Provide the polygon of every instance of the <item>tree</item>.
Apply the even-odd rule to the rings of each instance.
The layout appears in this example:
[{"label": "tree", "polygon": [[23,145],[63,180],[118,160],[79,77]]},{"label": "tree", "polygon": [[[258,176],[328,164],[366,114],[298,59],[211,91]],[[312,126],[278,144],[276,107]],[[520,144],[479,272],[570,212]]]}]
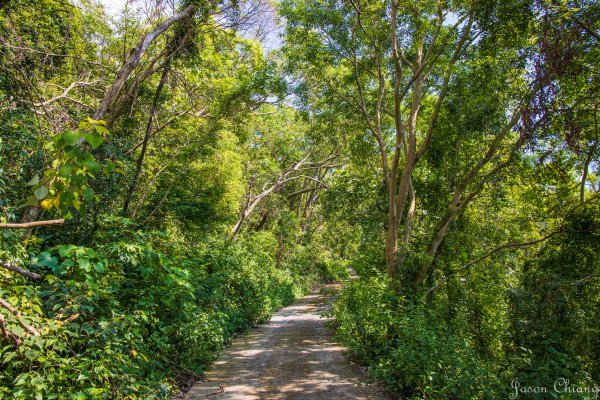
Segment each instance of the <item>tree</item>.
[{"label": "tree", "polygon": [[[282,3],[281,11],[289,21],[286,39],[288,56],[297,70],[301,67],[308,72],[300,77],[320,88],[323,94],[341,102],[346,111],[361,116],[361,129],[371,134],[380,159],[379,168],[386,186],[388,207],[385,249],[388,276],[398,279],[408,277],[403,264],[409,247],[416,203],[415,174],[430,149],[433,137],[445,135],[439,128],[440,115],[457,77],[474,64],[475,57],[482,57],[492,44],[500,46],[496,54],[516,62],[514,69],[506,68],[499,70],[511,83],[500,107],[504,116],[483,136],[487,146],[479,158],[471,161],[452,188],[453,192],[446,215],[433,234],[427,260],[423,261],[414,279],[419,286],[431,272],[430,268],[451,225],[477,193],[486,175],[496,173],[486,169],[491,162],[521,146],[523,142],[513,141],[512,145],[507,142],[519,120],[524,102],[538,88],[524,81],[524,59],[518,61],[517,52],[526,37],[529,12],[525,2],[448,3],[444,2],[427,2],[417,5],[410,2],[300,2],[288,1]],[[505,39],[491,24],[500,22],[508,26],[515,35],[513,40]],[[298,59],[298,52],[309,55],[305,61]]]}]

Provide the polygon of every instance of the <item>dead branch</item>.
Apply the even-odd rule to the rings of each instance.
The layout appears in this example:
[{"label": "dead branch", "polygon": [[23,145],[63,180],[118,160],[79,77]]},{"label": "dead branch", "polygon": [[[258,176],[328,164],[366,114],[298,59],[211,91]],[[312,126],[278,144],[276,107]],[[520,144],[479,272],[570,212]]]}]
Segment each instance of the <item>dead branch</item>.
[{"label": "dead branch", "polygon": [[0,298],[0,306],[1,306],[11,312],[16,319],[19,325],[24,329],[31,334],[35,336],[40,336],[40,332],[36,330],[33,326],[26,324],[22,319],[22,317],[17,309],[4,300],[5,299]]},{"label": "dead branch", "polygon": [[58,57],[69,58],[84,62],[85,63],[96,66],[109,71],[113,73],[117,73],[108,66],[104,65],[100,63],[94,62],[75,55],[59,54],[41,50],[20,46],[14,46],[9,44],[5,42],[0,43],[0,47],[8,48],[16,50],[21,50],[43,55],[47,57]]},{"label": "dead branch", "polygon": [[26,277],[31,279],[34,280],[38,280],[42,278],[41,276],[37,274],[17,266],[4,261],[0,261],[0,266],[4,267],[6,269]]},{"label": "dead branch", "polygon": [[61,225],[66,221],[63,219],[59,219],[55,220],[37,221],[22,223],[0,223],[0,229],[28,229],[36,227],[45,226],[57,225]]},{"label": "dead branch", "polygon": [[[233,240],[240,230],[243,223],[261,201],[272,193],[279,191],[285,184],[291,181],[303,178],[308,180],[312,180],[321,186],[326,186],[322,181],[317,178],[310,176],[301,174],[297,175],[291,175],[295,172],[298,172],[306,169],[325,168],[330,168],[327,163],[333,159],[337,158],[338,155],[331,156],[324,160],[316,162],[308,162],[307,160],[311,155],[310,153],[291,167],[287,169],[271,184],[267,183],[259,194],[253,196],[249,192],[247,201],[243,208],[239,219],[231,230],[230,240]],[[308,164],[309,168],[305,168]]]},{"label": "dead branch", "polygon": [[68,100],[87,107],[91,106],[85,104],[80,101],[73,98],[68,95],[72,90],[76,88],[90,86],[95,84],[99,82],[99,81],[88,82],[87,80],[85,81],[77,81],[72,83],[66,88],[60,88],[64,89],[62,94],[56,96],[45,101],[32,104],[36,107],[43,107],[53,103],[62,99],[66,99]]}]

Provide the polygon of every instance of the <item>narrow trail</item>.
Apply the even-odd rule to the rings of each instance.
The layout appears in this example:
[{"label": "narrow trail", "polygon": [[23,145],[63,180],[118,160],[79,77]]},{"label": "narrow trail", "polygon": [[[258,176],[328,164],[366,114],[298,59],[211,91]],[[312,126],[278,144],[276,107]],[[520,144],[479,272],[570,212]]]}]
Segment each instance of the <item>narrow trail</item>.
[{"label": "narrow trail", "polygon": [[332,329],[325,326],[326,320],[319,315],[330,307],[332,300],[331,290],[323,290],[307,296],[276,313],[269,323],[255,327],[247,334],[236,339],[215,362],[207,372],[204,380],[196,383],[189,391],[186,398],[192,400],[205,399],[232,400],[275,399],[314,400],[347,399],[391,399],[378,384],[370,383],[367,374],[349,361],[345,348],[334,342]]}]

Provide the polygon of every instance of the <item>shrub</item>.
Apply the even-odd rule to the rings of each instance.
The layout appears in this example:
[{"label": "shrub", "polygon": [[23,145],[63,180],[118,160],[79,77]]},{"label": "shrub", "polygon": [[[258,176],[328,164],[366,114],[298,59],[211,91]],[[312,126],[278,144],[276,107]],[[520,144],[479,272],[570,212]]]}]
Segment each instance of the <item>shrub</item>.
[{"label": "shrub", "polygon": [[469,338],[451,332],[446,325],[428,314],[424,306],[410,303],[396,294],[386,278],[369,278],[357,281],[343,289],[339,296],[334,312],[337,327],[337,338],[351,350],[361,360],[369,365],[369,371],[375,378],[383,380],[392,391],[400,393],[407,398],[448,399],[475,399],[484,398],[495,391],[494,387],[500,380],[500,371],[492,368],[474,352]]}]

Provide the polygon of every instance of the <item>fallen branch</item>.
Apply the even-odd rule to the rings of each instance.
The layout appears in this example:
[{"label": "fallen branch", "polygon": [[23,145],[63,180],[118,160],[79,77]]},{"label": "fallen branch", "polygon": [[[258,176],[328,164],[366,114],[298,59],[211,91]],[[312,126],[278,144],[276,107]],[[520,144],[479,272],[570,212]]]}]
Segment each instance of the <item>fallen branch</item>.
[{"label": "fallen branch", "polygon": [[222,385],[219,385],[219,390],[212,392],[206,395],[206,397],[208,397],[216,395],[223,393],[224,393],[224,388],[226,388]]},{"label": "fallen branch", "polygon": [[1,306],[6,309],[13,314],[17,321],[20,326],[24,329],[31,334],[35,336],[40,336],[40,332],[36,330],[33,326],[27,324],[23,321],[21,316],[18,310],[7,302],[4,299],[0,298],[0,306]]},{"label": "fallen branch", "polygon": [[17,273],[33,280],[37,280],[41,279],[41,276],[37,274],[17,266],[4,261],[0,261],[0,266],[4,267],[6,269]]},{"label": "fallen branch", "polygon": [[58,220],[36,221],[24,223],[0,223],[0,229],[27,229],[42,226],[58,225],[62,225],[65,221],[64,219],[56,219]]}]

